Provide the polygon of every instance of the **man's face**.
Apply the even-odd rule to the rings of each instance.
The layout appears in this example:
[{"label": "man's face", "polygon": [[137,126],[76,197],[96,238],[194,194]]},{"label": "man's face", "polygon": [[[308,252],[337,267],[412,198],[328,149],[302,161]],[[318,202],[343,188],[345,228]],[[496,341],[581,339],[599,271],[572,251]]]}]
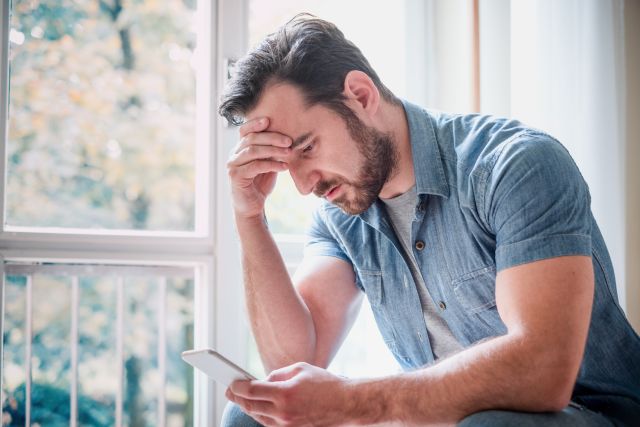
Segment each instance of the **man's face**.
[{"label": "man's face", "polygon": [[293,86],[286,84],[269,85],[262,95],[257,105],[247,116],[247,121],[266,116],[270,121],[267,131],[282,133],[293,140],[289,164],[289,171],[299,192],[306,195],[312,192],[319,197],[323,197],[349,214],[354,215],[364,212],[372,205],[395,168],[397,156],[390,136],[366,125],[354,115],[346,119],[329,108],[319,105],[307,107],[299,90]]}]

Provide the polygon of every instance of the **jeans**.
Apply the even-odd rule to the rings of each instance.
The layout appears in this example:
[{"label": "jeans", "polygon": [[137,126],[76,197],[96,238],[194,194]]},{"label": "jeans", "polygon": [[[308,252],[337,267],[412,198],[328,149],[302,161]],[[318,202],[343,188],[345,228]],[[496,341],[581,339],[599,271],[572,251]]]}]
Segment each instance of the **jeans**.
[{"label": "jeans", "polygon": [[258,427],[262,425],[244,413],[237,404],[229,402],[226,406],[222,418],[221,423],[221,427]]},{"label": "jeans", "polygon": [[[511,426],[524,427],[542,426],[547,427],[612,427],[616,425],[602,415],[584,408],[580,408],[573,406],[568,406],[562,411],[555,413],[531,413],[497,410],[482,411],[468,416],[459,423],[459,427],[507,427]],[[230,403],[226,406],[221,423],[221,427],[260,427],[261,425],[242,411],[236,404]]]}]

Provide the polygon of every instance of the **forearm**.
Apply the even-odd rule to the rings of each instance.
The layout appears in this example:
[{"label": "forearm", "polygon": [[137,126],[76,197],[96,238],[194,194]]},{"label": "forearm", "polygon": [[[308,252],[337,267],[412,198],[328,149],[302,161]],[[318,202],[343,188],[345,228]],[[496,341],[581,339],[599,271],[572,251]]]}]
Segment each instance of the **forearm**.
[{"label": "forearm", "polygon": [[306,305],[294,287],[281,256],[264,220],[260,218],[251,219],[235,218],[241,242],[243,270],[246,301],[251,325],[263,363],[268,372],[298,361],[306,361],[311,363],[314,357],[316,337],[312,318]]},{"label": "forearm", "polygon": [[354,381],[348,386],[354,398],[349,418],[362,425],[384,422],[400,421],[405,425],[444,424],[457,422],[468,415],[482,410],[498,408],[533,412],[558,410],[567,403],[563,401],[567,393],[567,383],[562,362],[549,355],[542,354],[529,343],[513,337],[503,336],[476,345],[434,365],[416,371],[375,380]]}]

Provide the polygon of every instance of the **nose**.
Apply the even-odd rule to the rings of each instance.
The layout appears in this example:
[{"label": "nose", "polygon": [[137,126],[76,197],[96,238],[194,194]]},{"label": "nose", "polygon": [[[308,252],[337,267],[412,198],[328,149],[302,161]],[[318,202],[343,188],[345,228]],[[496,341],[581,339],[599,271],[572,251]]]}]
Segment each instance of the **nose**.
[{"label": "nose", "polygon": [[299,193],[303,195],[307,195],[311,193],[321,178],[320,174],[316,171],[308,169],[294,163],[289,165],[289,171],[293,181]]}]

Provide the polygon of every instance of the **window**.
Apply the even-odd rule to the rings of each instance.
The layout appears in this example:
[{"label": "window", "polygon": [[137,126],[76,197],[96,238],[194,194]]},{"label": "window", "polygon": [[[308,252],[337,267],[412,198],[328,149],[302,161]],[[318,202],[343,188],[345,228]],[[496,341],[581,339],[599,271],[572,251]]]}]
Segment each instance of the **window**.
[{"label": "window", "polygon": [[193,421],[193,376],[190,368],[181,361],[180,352],[193,346],[193,269],[182,267],[137,267],[96,265],[7,263],[4,267],[5,279],[3,394],[3,425],[24,425],[28,418],[30,423],[42,425],[68,425],[73,417],[82,425],[104,426],[121,425],[191,425]]},{"label": "window", "polygon": [[[237,130],[224,125],[215,115],[217,100],[227,74],[227,63],[243,55],[251,44],[303,9],[335,22],[362,49],[384,81],[396,94],[425,106],[429,87],[424,78],[431,50],[423,27],[429,11],[424,2],[339,1],[191,0],[13,0],[0,3],[0,179],[0,240],[2,299],[0,354],[3,358],[0,393],[4,425],[39,423],[46,425],[216,425],[225,404],[223,389],[180,362],[176,355],[185,348],[213,347],[257,373],[259,369],[245,316],[238,244],[234,229],[224,162],[237,140]],[[283,174],[266,210],[289,269],[294,270],[302,253],[303,231],[316,199],[299,197],[287,175]],[[351,376],[381,374],[398,369],[379,336],[367,306],[330,369]],[[59,415],[58,419],[40,419],[46,411]],[[367,14],[367,25],[356,24],[363,11]]]},{"label": "window", "polygon": [[194,229],[195,187],[194,177],[195,135],[195,1],[127,2],[112,0],[89,2],[68,2],[57,0],[13,1],[9,37],[10,85],[7,153],[6,226],[89,228],[186,231]]},{"label": "window", "polygon": [[[234,317],[216,300],[237,297],[215,292],[214,283],[222,277],[216,267],[214,236],[223,227],[217,222],[219,201],[215,186],[215,122],[210,120],[215,98],[215,60],[211,30],[214,14],[211,3],[192,0],[106,0],[82,2],[65,0],[14,0],[0,5],[0,125],[2,162],[0,168],[0,241],[2,298],[0,354],[3,362],[1,380],[2,425],[108,426],[137,425],[178,426],[215,424],[225,399],[213,383],[180,360],[180,352],[196,347],[216,347],[218,316]],[[233,337],[234,325],[226,330]]]}]

